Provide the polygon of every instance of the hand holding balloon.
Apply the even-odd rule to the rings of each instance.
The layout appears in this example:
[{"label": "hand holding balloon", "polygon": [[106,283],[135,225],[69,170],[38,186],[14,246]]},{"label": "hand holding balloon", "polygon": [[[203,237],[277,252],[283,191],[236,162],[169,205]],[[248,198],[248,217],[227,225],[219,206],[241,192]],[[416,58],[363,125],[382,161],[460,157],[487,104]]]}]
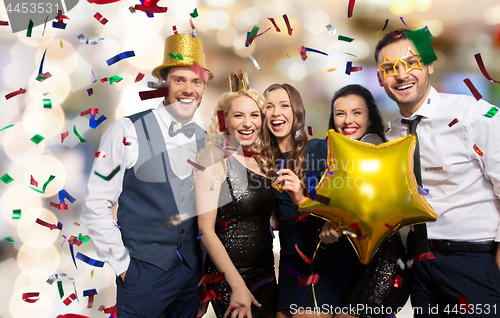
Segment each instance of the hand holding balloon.
[{"label": "hand holding balloon", "polygon": [[303,194],[303,190],[300,179],[298,178],[292,170],[288,169],[282,169],[277,172],[278,176],[275,180],[273,184],[282,184],[281,189],[287,191],[290,196],[292,200],[293,204],[298,205],[306,198]]},{"label": "hand holding balloon", "polygon": [[334,243],[338,241],[342,235],[342,232],[337,232],[333,227],[331,222],[327,221],[326,221],[323,226],[320,232],[319,237],[322,242],[326,244],[330,244]]}]

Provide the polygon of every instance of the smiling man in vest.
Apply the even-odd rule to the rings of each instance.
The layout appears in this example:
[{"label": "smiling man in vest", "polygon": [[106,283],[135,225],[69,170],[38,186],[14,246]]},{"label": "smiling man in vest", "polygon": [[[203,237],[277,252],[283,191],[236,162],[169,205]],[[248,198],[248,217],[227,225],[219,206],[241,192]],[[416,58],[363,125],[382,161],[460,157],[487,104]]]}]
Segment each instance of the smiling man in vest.
[{"label": "smiling man in vest", "polygon": [[[196,161],[197,150],[202,146],[206,135],[204,130],[193,122],[193,117],[201,101],[206,88],[205,76],[192,68],[194,62],[205,69],[210,80],[214,75],[204,66],[201,40],[193,34],[174,34],[166,39],[163,64],[153,69],[152,74],[168,87],[168,94],[156,109],[149,110],[120,119],[113,123],[102,137],[98,151],[105,153],[105,157],[95,159],[87,188],[81,219],[87,227],[98,256],[109,264],[116,273],[118,317],[193,317],[200,316],[206,311],[206,306],[201,306],[197,297],[202,270],[196,216],[196,205],[192,191],[193,166],[187,160]],[[119,171],[108,182],[93,172],[106,175],[119,167]],[[117,224],[112,220],[111,209],[118,201]]]}]

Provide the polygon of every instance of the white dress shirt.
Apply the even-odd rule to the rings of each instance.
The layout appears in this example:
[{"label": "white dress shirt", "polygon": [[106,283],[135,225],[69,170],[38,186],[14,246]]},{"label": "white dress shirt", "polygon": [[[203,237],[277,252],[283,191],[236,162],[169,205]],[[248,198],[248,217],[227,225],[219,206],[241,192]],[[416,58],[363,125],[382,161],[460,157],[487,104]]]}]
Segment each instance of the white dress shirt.
[{"label": "white dress shirt", "polygon": [[[451,94],[440,94],[432,87],[424,103],[409,119],[413,119],[418,115],[424,116],[417,127],[417,134],[419,139],[423,188],[430,190],[426,198],[438,215],[438,220],[433,223],[427,223],[428,238],[432,239],[475,242],[493,240],[500,241],[500,113],[492,118],[484,116],[493,105],[482,100],[478,101],[470,96]],[[405,117],[400,113],[390,121],[386,130],[386,139],[393,140],[408,134],[408,126],[400,122]],[[480,156],[476,151],[474,145],[484,154]],[[459,121],[452,125],[454,118]]]},{"label": "white dress shirt", "polygon": [[[121,274],[128,269],[130,258],[122,240],[121,233],[112,217],[111,208],[116,204],[121,193],[125,170],[132,168],[138,160],[138,152],[137,135],[133,123],[127,118],[121,118],[111,124],[102,137],[99,148],[99,152],[105,152],[105,158],[95,158],[89,179],[82,211],[81,219],[88,229],[96,252],[100,259],[109,263],[117,275]],[[152,110],[159,124],[168,151],[175,148],[168,156],[173,171],[179,179],[184,179],[191,174],[193,167],[187,163],[187,158],[196,161],[196,134],[189,138],[181,132],[171,138],[168,132],[170,124],[174,119],[161,103],[158,108]],[[111,180],[107,181],[94,174],[94,170],[107,177],[119,164],[121,168]],[[130,145],[124,146],[124,136]]]}]

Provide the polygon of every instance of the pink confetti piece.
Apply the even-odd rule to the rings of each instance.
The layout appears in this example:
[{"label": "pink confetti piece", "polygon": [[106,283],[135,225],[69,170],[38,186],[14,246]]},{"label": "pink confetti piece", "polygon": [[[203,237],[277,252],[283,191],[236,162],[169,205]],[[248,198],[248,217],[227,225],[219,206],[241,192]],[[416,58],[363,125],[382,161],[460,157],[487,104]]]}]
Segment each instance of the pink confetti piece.
[{"label": "pink confetti piece", "polygon": [[482,96],[478,91],[469,78],[466,78],[463,80],[475,98],[479,101],[482,97]]},{"label": "pink confetti piece", "polygon": [[289,59],[289,54],[287,52],[286,54]]},{"label": "pink confetti piece", "polygon": [[80,115],[81,117],[89,114],[92,115],[97,115],[99,112],[99,108],[88,108],[90,109],[81,112]]},{"label": "pink confetti piece", "polygon": [[77,222],[74,222],[74,225],[79,226],[81,225]]},{"label": "pink confetti piece", "polygon": [[348,9],[348,18],[351,18],[353,14],[353,9],[355,4],[355,0],[349,0]]},{"label": "pink confetti piece", "polygon": [[207,83],[209,76],[206,70],[202,67],[195,61],[194,61],[190,69],[200,77],[204,83]]},{"label": "pink confetti piece", "polygon": [[67,131],[62,133],[61,134],[61,143],[63,143],[65,139],[69,136],[69,131]]},{"label": "pink confetti piece", "polygon": [[395,232],[396,230],[396,228],[392,226],[387,223],[385,223],[385,227],[389,228],[391,231]]},{"label": "pink confetti piece", "polygon": [[305,61],[307,59],[306,48],[303,46],[302,45],[299,49],[299,52],[302,60]]},{"label": "pink confetti piece", "polygon": [[453,119],[448,125],[450,127],[451,127],[457,123],[459,122],[457,118]]},{"label": "pink confetti piece", "polygon": [[195,168],[201,171],[204,171],[206,168],[199,164],[194,162],[189,159],[186,161]]},{"label": "pink confetti piece", "polygon": [[190,25],[193,31],[195,28],[195,27],[192,20],[192,17],[190,17],[190,21],[189,19]]},{"label": "pink confetti piece", "polygon": [[43,93],[44,96],[46,96],[50,93],[48,92]]},{"label": "pink confetti piece", "polygon": [[312,264],[312,260],[306,256],[306,255],[301,252],[297,245],[298,244],[295,244],[295,248],[298,253],[305,262],[310,265]]},{"label": "pink confetti piece", "polygon": [[62,211],[63,210],[68,210],[68,205],[63,203],[58,203],[50,202],[50,206],[52,207],[56,207],[58,209]]},{"label": "pink confetti piece", "polygon": [[268,20],[270,20],[275,28],[276,30],[276,32],[281,32],[280,28],[278,27],[274,19],[275,18],[268,18]]},{"label": "pink confetti piece", "polygon": [[291,36],[293,31],[293,30],[291,26],[288,18],[286,14],[283,15],[283,16],[285,23],[286,24],[289,36]]},{"label": "pink confetti piece", "polygon": [[298,286],[301,287],[308,286],[312,284],[316,284],[317,283],[319,279],[319,275],[317,274],[312,274],[312,275],[300,278],[298,282]]},{"label": "pink confetti piece", "polygon": [[135,82],[139,82],[140,81],[144,78],[145,74],[139,72],[137,76],[136,77]]}]

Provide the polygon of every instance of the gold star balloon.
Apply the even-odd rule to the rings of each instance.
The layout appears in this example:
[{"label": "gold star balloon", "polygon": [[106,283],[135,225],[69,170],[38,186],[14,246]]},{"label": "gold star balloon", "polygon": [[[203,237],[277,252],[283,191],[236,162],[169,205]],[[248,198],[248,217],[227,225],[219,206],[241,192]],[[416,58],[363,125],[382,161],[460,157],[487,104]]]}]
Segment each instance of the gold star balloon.
[{"label": "gold star balloon", "polygon": [[413,155],[416,141],[412,134],[377,146],[367,143],[355,140],[330,130],[328,134],[328,169],[324,174],[311,197],[303,201],[300,205],[300,210],[330,221],[345,233],[356,234],[347,236],[355,249],[362,264],[368,264],[384,240],[390,236],[401,227],[424,222],[432,222],[437,219],[437,215],[427,201],[418,191],[418,187],[413,171]]}]

